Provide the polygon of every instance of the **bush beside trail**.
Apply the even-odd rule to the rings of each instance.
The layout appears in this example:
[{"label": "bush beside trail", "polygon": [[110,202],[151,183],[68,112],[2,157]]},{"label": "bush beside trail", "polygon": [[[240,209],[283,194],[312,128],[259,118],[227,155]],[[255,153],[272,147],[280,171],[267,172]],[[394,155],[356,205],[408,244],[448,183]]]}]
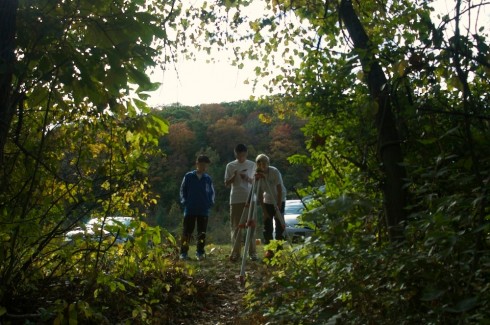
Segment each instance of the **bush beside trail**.
[{"label": "bush beside trail", "polygon": [[[246,324],[262,324],[261,317],[247,313],[244,298],[247,288],[239,281],[240,263],[233,263],[228,260],[229,245],[218,246],[211,244],[207,247],[208,252],[206,260],[200,261],[193,259],[184,262],[178,259],[178,248],[172,236],[169,241],[150,246],[142,245],[138,240],[120,245],[110,246],[98,262],[98,272],[89,266],[94,266],[96,254],[84,255],[84,263],[73,264],[73,272],[34,283],[29,287],[18,288],[18,292],[13,294],[11,302],[0,310],[0,319],[2,324],[52,323],[57,324],[71,323],[92,324],[193,324],[197,321],[201,324],[240,324],[246,319]],[[247,276],[260,278],[264,276],[265,268],[263,262],[248,262],[247,267]],[[80,242],[73,251],[88,250],[91,243]],[[77,254],[73,254],[72,259],[78,259]]]}]

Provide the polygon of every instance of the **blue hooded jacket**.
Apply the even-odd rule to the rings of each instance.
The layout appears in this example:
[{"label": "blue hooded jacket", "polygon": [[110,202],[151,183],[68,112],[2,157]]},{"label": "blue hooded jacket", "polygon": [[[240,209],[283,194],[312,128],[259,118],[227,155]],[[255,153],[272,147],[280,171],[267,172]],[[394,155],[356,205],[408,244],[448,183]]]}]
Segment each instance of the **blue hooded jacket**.
[{"label": "blue hooded jacket", "polygon": [[215,193],[211,177],[207,174],[205,172],[199,180],[196,170],[194,170],[185,174],[180,189],[180,198],[181,202],[184,206],[184,217],[189,215],[200,216],[209,216],[209,210],[214,205]]}]

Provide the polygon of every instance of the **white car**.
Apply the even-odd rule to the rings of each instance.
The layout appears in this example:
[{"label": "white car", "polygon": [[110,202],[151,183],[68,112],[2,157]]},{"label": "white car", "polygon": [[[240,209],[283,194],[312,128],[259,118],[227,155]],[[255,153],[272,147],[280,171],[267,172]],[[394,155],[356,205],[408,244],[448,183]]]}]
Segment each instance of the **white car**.
[{"label": "white car", "polygon": [[77,238],[89,238],[98,242],[102,233],[102,239],[104,240],[109,237],[113,237],[111,241],[115,239],[116,244],[123,243],[132,237],[132,231],[130,224],[132,219],[131,217],[117,216],[109,216],[105,218],[91,218],[83,227],[78,227],[66,233],[65,241],[71,241]]},{"label": "white car", "polygon": [[293,241],[293,242],[298,241],[310,236],[313,232],[313,230],[301,224],[298,218],[301,215],[305,208],[301,200],[286,200],[285,204],[284,221],[285,219],[287,237]]}]

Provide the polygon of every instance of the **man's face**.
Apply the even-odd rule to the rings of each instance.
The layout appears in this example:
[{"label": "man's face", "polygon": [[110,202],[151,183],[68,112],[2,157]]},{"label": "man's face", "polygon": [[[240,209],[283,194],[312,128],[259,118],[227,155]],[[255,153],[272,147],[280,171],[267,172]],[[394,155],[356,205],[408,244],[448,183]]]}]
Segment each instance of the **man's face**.
[{"label": "man's face", "polygon": [[244,162],[247,158],[247,156],[248,152],[239,152],[235,154],[236,158],[240,163]]},{"label": "man's face", "polygon": [[266,171],[266,170],[268,167],[268,162],[265,160],[260,160],[256,162],[257,170],[258,172],[262,172]]},{"label": "man's face", "polygon": [[203,173],[207,171],[209,164],[210,163],[201,162],[197,162],[196,165],[196,169],[199,173]]}]

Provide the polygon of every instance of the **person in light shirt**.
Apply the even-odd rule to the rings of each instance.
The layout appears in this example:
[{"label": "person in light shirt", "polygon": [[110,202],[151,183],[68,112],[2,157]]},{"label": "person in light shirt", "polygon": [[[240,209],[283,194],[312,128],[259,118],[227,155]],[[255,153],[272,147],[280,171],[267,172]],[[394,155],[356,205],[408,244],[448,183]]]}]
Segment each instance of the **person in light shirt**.
[{"label": "person in light shirt", "polygon": [[[283,183],[281,172],[276,167],[270,166],[270,161],[268,156],[264,154],[259,154],[256,158],[256,163],[257,167],[255,176],[255,180],[259,181],[258,200],[261,204],[264,215],[263,220],[263,224],[264,228],[263,233],[265,246],[273,239],[274,224],[275,222],[275,240],[284,240],[284,236],[283,236],[285,228],[281,221],[279,214],[284,215],[286,196],[286,189]],[[273,253],[272,251],[266,251],[265,257],[272,257]]]},{"label": "person in light shirt", "polygon": [[[248,152],[247,147],[243,144],[238,144],[235,148],[234,153],[236,159],[230,162],[226,165],[224,181],[226,187],[231,187],[230,194],[230,216],[231,238],[232,249],[229,260],[234,261],[238,260],[241,254],[241,247],[245,231],[240,231],[240,229],[246,230],[243,225],[240,225],[240,220],[243,213],[249,196],[252,189],[253,177],[255,173],[256,167],[254,162],[247,159]],[[251,224],[250,229],[251,233],[249,250],[248,254],[252,260],[257,260],[255,237],[255,225]]]}]

